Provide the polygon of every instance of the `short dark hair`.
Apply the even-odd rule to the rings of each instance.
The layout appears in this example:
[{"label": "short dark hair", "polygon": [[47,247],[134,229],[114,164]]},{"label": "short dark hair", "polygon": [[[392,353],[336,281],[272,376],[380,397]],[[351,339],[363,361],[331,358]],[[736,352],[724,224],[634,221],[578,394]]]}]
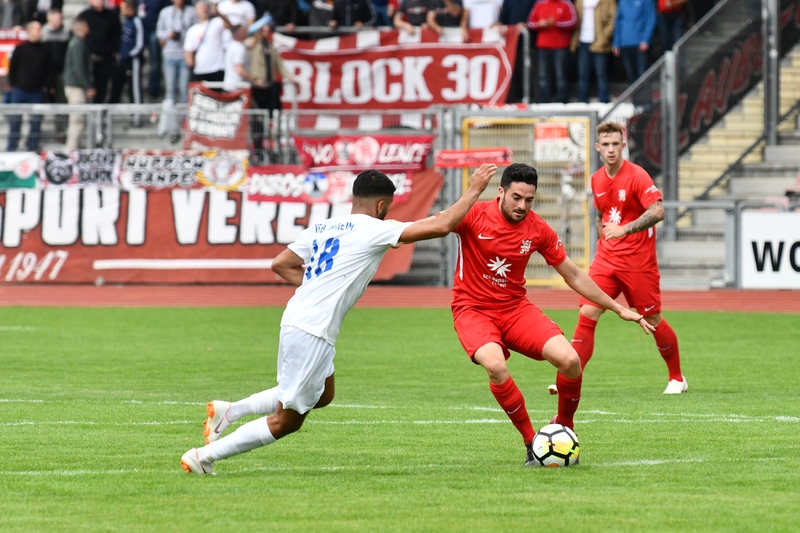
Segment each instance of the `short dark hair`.
[{"label": "short dark hair", "polygon": [[353,192],[352,194],[354,198],[366,198],[389,197],[394,195],[396,188],[393,182],[382,172],[370,169],[362,172],[358,175],[353,185]]},{"label": "short dark hair", "polygon": [[521,182],[538,187],[538,174],[535,168],[526,164],[518,163],[514,163],[506,167],[502,175],[500,186],[504,189],[508,189],[512,182]]}]

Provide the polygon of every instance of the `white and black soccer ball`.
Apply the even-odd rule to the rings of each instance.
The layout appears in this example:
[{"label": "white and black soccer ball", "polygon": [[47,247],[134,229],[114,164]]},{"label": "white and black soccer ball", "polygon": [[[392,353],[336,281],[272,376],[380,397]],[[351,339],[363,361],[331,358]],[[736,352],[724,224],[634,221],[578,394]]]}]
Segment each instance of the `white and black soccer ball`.
[{"label": "white and black soccer ball", "polygon": [[560,424],[549,424],[539,430],[532,443],[532,449],[535,460],[543,467],[565,467],[577,464],[579,459],[580,447],[576,434],[569,428]]}]

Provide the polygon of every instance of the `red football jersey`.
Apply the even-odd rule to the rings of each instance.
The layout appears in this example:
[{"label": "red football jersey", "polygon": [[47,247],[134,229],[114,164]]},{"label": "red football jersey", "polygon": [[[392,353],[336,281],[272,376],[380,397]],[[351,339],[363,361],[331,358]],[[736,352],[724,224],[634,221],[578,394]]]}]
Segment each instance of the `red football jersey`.
[{"label": "red football jersey", "polygon": [[[613,223],[624,225],[638,219],[650,205],[662,199],[662,195],[647,172],[641,167],[629,161],[624,161],[619,173],[613,178],[609,178],[604,166],[592,175],[591,182],[595,206],[602,215],[602,224]],[[655,226],[645,230],[607,241],[600,236],[593,263],[599,266],[606,266],[613,269],[634,270],[649,270],[658,268],[656,253],[656,237]]]},{"label": "red football jersey", "polygon": [[526,298],[525,280],[525,269],[533,252],[539,252],[549,265],[559,265],[568,256],[559,237],[541,217],[531,211],[523,221],[515,224],[508,221],[501,213],[498,199],[475,204],[454,231],[459,237],[459,250],[454,279],[454,307],[465,305],[482,308],[499,308],[518,304],[521,298]]}]

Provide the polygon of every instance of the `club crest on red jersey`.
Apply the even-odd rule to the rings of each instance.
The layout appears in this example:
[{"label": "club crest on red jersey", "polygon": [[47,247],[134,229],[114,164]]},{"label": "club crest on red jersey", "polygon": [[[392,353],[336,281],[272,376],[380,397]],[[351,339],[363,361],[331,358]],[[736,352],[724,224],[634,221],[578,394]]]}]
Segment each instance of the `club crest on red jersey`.
[{"label": "club crest on red jersey", "polygon": [[524,255],[529,253],[531,249],[532,241],[530,240],[523,240],[521,244],[520,250],[520,254]]},{"label": "club crest on red jersey", "polygon": [[618,193],[619,199],[619,201],[625,201],[626,199],[626,190],[624,189],[619,189]]}]

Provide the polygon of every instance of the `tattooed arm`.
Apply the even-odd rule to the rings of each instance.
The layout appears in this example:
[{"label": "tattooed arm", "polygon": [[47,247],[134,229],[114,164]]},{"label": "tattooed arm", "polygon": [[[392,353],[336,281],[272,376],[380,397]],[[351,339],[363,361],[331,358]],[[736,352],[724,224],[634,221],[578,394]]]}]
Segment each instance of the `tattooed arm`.
[{"label": "tattooed arm", "polygon": [[641,216],[635,220],[623,226],[611,223],[605,225],[602,230],[603,237],[607,240],[646,230],[664,219],[664,210],[661,199],[649,206]]}]

